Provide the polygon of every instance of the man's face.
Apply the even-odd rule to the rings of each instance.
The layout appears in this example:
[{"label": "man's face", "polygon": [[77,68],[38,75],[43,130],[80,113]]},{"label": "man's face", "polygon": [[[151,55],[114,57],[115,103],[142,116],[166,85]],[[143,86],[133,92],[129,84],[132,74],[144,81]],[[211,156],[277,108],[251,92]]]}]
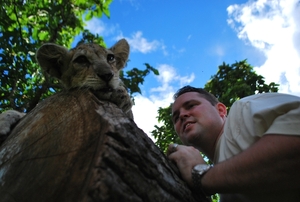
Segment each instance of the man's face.
[{"label": "man's face", "polygon": [[175,101],[172,107],[172,118],[176,133],[178,134],[182,142],[186,145],[191,145],[197,147],[203,147],[203,144],[214,145],[223,128],[224,118],[226,115],[226,107],[221,103],[219,103],[215,106],[214,106],[197,92],[188,92],[179,96]]}]

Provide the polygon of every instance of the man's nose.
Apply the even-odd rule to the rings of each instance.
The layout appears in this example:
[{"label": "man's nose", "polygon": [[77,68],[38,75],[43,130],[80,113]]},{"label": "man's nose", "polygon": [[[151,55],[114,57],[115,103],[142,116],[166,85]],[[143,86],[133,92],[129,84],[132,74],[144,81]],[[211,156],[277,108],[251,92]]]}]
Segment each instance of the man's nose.
[{"label": "man's nose", "polygon": [[189,111],[188,110],[184,110],[184,109],[180,111],[180,117],[179,115],[180,119],[184,119],[190,116],[189,113]]}]

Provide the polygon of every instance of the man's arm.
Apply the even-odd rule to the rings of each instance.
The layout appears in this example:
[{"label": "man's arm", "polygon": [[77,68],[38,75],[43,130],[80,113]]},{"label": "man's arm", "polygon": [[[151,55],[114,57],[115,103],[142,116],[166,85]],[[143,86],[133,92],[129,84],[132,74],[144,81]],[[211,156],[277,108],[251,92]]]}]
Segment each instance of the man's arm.
[{"label": "man's arm", "polygon": [[217,164],[204,175],[202,179],[202,185],[204,190],[208,193],[235,193],[260,192],[277,191],[296,189],[300,189],[300,136],[269,135],[265,135],[258,141],[248,149],[241,153],[227,160]]},{"label": "man's arm", "polygon": [[[204,191],[211,194],[218,193],[249,193],[253,192],[258,193],[260,192],[279,191],[295,189],[300,190],[300,136],[269,135],[265,135],[247,150],[227,160],[215,165],[203,177],[201,183]],[[193,186],[191,174],[192,168],[197,164],[205,163],[198,150],[194,149],[196,148],[179,145],[174,153],[169,152],[168,157],[176,163],[181,173],[183,179],[191,186]],[[168,148],[172,150],[172,145]]]}]

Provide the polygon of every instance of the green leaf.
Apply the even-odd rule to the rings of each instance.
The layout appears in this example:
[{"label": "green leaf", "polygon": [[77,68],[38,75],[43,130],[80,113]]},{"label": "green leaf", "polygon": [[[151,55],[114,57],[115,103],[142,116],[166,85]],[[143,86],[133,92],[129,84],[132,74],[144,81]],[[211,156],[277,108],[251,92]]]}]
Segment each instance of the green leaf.
[{"label": "green leaf", "polygon": [[88,14],[85,15],[85,20],[88,21],[92,19],[93,17],[93,12],[90,11],[86,13]]},{"label": "green leaf", "polygon": [[43,32],[39,32],[38,36],[39,40],[43,41],[46,40],[47,36],[48,36],[48,32],[42,31]]}]

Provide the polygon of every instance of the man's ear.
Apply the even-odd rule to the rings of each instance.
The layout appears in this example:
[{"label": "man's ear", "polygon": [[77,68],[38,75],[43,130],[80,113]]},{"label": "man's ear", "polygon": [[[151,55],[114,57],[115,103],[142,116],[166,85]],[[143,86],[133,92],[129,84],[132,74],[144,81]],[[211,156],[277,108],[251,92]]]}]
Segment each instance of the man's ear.
[{"label": "man's ear", "polygon": [[50,76],[60,79],[63,73],[64,63],[64,57],[65,59],[69,51],[65,47],[50,43],[47,43],[43,45],[37,50],[36,57],[36,58],[43,71],[47,72]]},{"label": "man's ear", "polygon": [[227,116],[227,108],[223,103],[219,102],[219,104],[218,102],[216,106],[221,117],[223,117]]},{"label": "man's ear", "polygon": [[127,61],[129,56],[130,48],[128,43],[125,39],[121,39],[113,46],[108,50],[111,50],[113,52],[116,59],[116,65],[118,70],[122,69],[125,65]]}]

